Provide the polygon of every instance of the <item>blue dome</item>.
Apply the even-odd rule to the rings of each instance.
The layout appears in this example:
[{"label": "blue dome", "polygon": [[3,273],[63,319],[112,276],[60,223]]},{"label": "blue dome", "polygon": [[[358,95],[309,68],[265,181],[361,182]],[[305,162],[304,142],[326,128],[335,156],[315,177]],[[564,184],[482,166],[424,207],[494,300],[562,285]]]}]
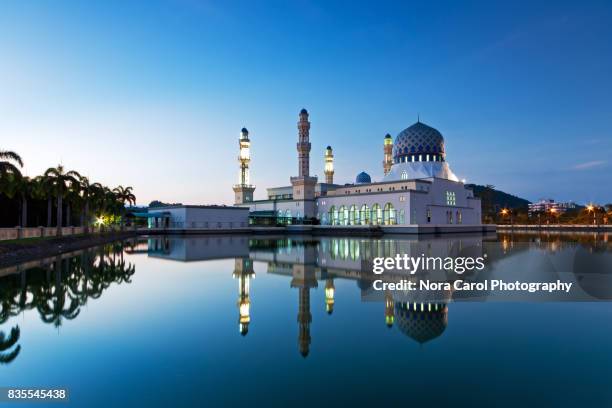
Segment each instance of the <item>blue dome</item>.
[{"label": "blue dome", "polygon": [[364,172],[362,172],[358,174],[356,178],[356,183],[358,184],[371,183],[371,176]]},{"label": "blue dome", "polygon": [[439,131],[421,122],[417,122],[398,134],[393,145],[393,159],[395,163],[406,161],[424,161],[426,155],[430,155],[433,161],[445,161],[444,139]]}]

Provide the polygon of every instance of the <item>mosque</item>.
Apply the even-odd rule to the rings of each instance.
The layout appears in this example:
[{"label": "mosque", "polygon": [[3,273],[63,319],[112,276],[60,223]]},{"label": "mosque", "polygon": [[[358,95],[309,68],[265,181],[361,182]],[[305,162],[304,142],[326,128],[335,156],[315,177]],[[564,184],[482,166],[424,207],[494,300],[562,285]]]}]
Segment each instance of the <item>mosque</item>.
[{"label": "mosque", "polygon": [[305,108],[299,112],[297,149],[298,155],[298,175],[290,178],[290,185],[268,188],[266,200],[253,200],[254,187],[249,180],[250,148],[249,132],[245,127],[241,130],[239,141],[239,183],[233,186],[236,207],[249,207],[251,224],[319,224],[325,226],[455,226],[481,226],[481,202],[452,171],[447,161],[444,138],[439,131],[419,121],[400,132],[394,140],[388,133],[383,140],[382,174],[375,182],[367,172],[360,172],[353,183],[341,184],[334,183],[334,154],[331,146],[327,146],[323,155],[325,180],[321,182],[309,172],[311,144],[309,138],[310,127],[309,114]]}]

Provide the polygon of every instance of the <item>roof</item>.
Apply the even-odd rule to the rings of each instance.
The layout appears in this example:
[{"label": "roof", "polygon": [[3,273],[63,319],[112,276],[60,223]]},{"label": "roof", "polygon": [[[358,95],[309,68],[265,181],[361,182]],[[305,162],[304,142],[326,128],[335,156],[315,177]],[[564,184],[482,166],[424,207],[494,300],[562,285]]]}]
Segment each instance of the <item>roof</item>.
[{"label": "roof", "polygon": [[244,210],[249,208],[243,207],[230,206],[220,205],[173,205],[169,206],[159,207],[148,208],[148,212],[155,211],[163,211],[173,209],[187,208],[192,209],[214,209],[237,210]]},{"label": "roof", "polygon": [[157,218],[161,216],[162,217],[169,217],[171,214],[169,212],[163,211],[162,212],[148,213],[139,212],[129,213],[133,216],[139,218]]}]

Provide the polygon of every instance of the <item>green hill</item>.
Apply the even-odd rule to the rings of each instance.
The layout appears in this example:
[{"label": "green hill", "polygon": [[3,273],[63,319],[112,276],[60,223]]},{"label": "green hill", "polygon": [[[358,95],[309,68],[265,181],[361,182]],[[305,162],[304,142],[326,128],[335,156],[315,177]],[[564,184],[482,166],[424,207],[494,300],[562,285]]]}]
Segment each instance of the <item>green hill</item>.
[{"label": "green hill", "polygon": [[482,204],[483,212],[498,211],[503,208],[520,209],[526,210],[530,201],[502,191],[494,189],[494,186],[487,186],[471,184],[466,184],[466,187],[473,189],[475,197],[481,198]]}]

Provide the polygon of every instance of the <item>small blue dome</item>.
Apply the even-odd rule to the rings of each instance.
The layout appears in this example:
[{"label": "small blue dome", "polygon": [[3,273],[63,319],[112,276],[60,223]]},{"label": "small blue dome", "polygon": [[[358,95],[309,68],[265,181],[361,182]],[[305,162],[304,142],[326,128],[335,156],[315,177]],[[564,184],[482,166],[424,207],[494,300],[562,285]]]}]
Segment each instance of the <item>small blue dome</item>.
[{"label": "small blue dome", "polygon": [[356,178],[356,184],[358,184],[371,183],[371,179],[370,175],[364,172],[362,172],[358,174]]}]

